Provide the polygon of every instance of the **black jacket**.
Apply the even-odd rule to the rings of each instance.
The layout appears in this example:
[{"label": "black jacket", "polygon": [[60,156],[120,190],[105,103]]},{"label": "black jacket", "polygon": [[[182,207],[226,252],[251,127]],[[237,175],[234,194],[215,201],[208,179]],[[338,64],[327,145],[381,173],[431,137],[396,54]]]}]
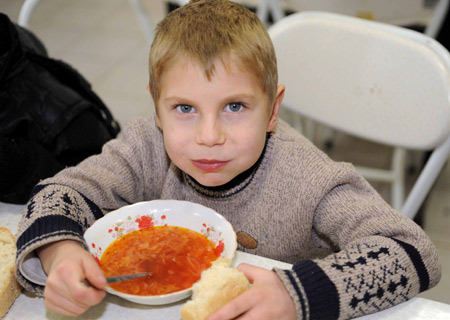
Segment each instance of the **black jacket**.
[{"label": "black jacket", "polygon": [[30,197],[33,186],[42,179],[53,175],[64,167],[74,165],[90,155],[99,153],[104,143],[117,136],[120,128],[108,109],[92,90],[89,83],[75,70],[66,63],[49,58],[44,46],[35,35],[11,22],[7,16],[0,13],[0,202],[25,203]]}]

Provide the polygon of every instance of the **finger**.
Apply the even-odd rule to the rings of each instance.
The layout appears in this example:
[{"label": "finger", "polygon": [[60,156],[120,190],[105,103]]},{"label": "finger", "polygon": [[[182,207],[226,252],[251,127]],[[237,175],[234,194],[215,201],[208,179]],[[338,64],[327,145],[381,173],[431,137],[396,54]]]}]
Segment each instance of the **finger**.
[{"label": "finger", "polygon": [[47,309],[64,315],[75,316],[79,315],[83,313],[87,310],[88,306],[81,306],[75,303],[63,296],[57,293],[57,292],[46,287],[44,292],[45,300],[44,304]]},{"label": "finger", "polygon": [[269,320],[274,318],[266,311],[262,309],[258,308],[253,308],[247,312],[235,318],[234,320],[256,320],[254,319],[263,320]]},{"label": "finger", "polygon": [[248,279],[250,283],[254,283],[254,281],[258,278],[261,273],[261,271],[266,271],[268,270],[258,267],[249,264],[243,263],[242,263],[236,268],[239,270],[243,272],[244,274]]},{"label": "finger", "polygon": [[88,257],[82,261],[83,265],[84,273],[86,276],[86,278],[90,284],[92,284],[95,288],[103,290],[107,285],[106,277],[105,277],[103,272],[96,261],[96,260],[91,257]]},{"label": "finger", "polygon": [[70,290],[72,298],[71,300],[75,303],[80,306],[85,306],[90,307],[95,305],[101,302],[107,293],[103,289],[98,289],[92,286],[87,286],[81,282],[79,282],[71,286]]},{"label": "finger", "polygon": [[215,320],[229,319],[242,320],[251,320],[292,319],[296,319],[295,308],[292,301],[292,306],[287,302],[271,298],[267,290],[254,290],[250,289],[241,295],[242,299],[240,302],[244,304],[240,306],[235,306],[236,309],[232,311],[225,310],[223,314],[218,313],[219,317]]},{"label": "finger", "polygon": [[[73,270],[65,269],[65,282],[67,286],[68,293],[70,294],[70,300],[82,307],[86,306],[89,307],[97,304],[102,301],[106,294],[103,289],[106,285],[106,280],[101,269],[91,255],[86,252],[86,255],[81,258],[81,269],[80,267]],[[86,286],[85,278],[92,286]]]},{"label": "finger", "polygon": [[82,282],[78,278],[69,284],[68,290],[70,294],[70,300],[76,304],[83,307],[85,306],[88,307],[94,306],[102,301],[106,294],[104,290],[88,285]]},{"label": "finger", "polygon": [[79,312],[72,312],[65,309],[57,305],[50,305],[46,303],[45,306],[47,310],[57,313],[61,315],[73,317],[76,317],[82,314],[84,312],[77,313]]},{"label": "finger", "polygon": [[66,285],[60,286],[54,286],[50,284],[47,285],[45,290],[44,295],[46,299],[50,303],[60,306],[68,310],[72,310],[74,309],[71,305],[76,306],[82,309],[90,308],[91,304],[79,299],[75,298],[73,293],[70,288]]},{"label": "finger", "polygon": [[255,305],[254,300],[251,293],[250,294],[248,289],[247,291],[243,293],[223,306],[218,310],[214,314],[207,318],[207,320],[215,320],[230,319],[234,319],[240,316],[249,310]]},{"label": "finger", "polygon": [[62,268],[54,275],[49,276],[47,280],[46,288],[49,288],[49,293],[54,293],[82,308],[86,309],[100,302],[106,294],[103,290],[100,290],[91,286],[84,286],[80,279],[85,279],[85,273],[79,268]]},{"label": "finger", "polygon": [[77,277],[72,279],[72,273],[63,272],[59,273],[51,274],[47,279],[45,288],[44,293],[45,298],[51,302],[57,305],[60,303],[64,303],[65,300],[72,301],[76,304],[82,307],[86,307],[81,303],[75,303],[71,290],[73,283],[77,284]]}]

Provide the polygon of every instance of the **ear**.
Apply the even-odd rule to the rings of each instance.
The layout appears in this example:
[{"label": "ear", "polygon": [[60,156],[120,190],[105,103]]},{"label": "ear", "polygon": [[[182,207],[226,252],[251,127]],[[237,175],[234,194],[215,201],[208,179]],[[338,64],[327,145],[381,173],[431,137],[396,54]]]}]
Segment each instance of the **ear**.
[{"label": "ear", "polygon": [[150,94],[154,102],[154,98],[151,90],[150,89],[149,84],[147,84],[146,89]]},{"label": "ear", "polygon": [[[158,114],[156,106],[155,107],[156,119],[157,125],[162,132],[162,130],[161,121],[159,117],[159,114]],[[151,95],[153,99],[153,96],[149,86],[149,84],[147,84],[146,88],[149,93],[151,94]],[[154,102],[154,99],[153,100]]]},{"label": "ear", "polygon": [[156,116],[156,121],[158,128],[162,131],[163,131],[162,128],[161,121],[157,113]]},{"label": "ear", "polygon": [[272,111],[268,124],[266,131],[266,132],[270,132],[274,130],[277,124],[277,121],[280,109],[284,96],[285,90],[285,86],[281,84],[277,87],[277,91],[275,99],[272,107]]}]

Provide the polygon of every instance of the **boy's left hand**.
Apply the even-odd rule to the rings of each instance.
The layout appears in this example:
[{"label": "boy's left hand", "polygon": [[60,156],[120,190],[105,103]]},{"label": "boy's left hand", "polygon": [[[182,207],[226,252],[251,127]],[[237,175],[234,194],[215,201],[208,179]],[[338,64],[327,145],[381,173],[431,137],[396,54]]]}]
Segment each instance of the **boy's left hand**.
[{"label": "boy's left hand", "polygon": [[251,288],[226,304],[213,314],[206,319],[209,320],[222,320],[237,319],[242,320],[251,319],[266,320],[264,319],[291,320],[296,319],[296,310],[294,302],[280,279],[275,272],[246,264],[241,264],[238,267],[247,277],[252,284]]}]

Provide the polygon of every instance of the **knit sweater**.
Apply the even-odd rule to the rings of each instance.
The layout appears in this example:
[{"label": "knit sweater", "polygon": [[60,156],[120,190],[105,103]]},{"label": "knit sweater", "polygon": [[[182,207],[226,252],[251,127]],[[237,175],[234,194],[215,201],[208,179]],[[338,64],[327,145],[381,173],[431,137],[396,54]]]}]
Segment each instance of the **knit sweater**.
[{"label": "knit sweater", "polygon": [[83,232],[95,221],[111,210],[136,202],[158,199],[174,199],[191,201],[210,207],[223,215],[233,226],[237,233],[238,250],[294,264],[292,270],[275,270],[291,295],[296,306],[298,319],[347,319],[379,311],[400,303],[437,284],[440,278],[440,267],[436,250],[427,236],[413,221],[391,208],[369,184],[359,175],[351,164],[334,162],[293,129],[280,120],[276,130],[268,138],[264,152],[257,164],[248,172],[235,181],[222,187],[209,188],[202,186],[175,166],[165,153],[162,136],[154,117],[132,120],[121,137],[106,144],[101,154],[88,158],[76,167],[67,168],[52,178],[42,181],[35,189],[34,194],[23,214],[18,236],[17,275],[19,281],[26,289],[42,294],[45,276],[33,250],[56,240],[71,239],[84,243]]}]

